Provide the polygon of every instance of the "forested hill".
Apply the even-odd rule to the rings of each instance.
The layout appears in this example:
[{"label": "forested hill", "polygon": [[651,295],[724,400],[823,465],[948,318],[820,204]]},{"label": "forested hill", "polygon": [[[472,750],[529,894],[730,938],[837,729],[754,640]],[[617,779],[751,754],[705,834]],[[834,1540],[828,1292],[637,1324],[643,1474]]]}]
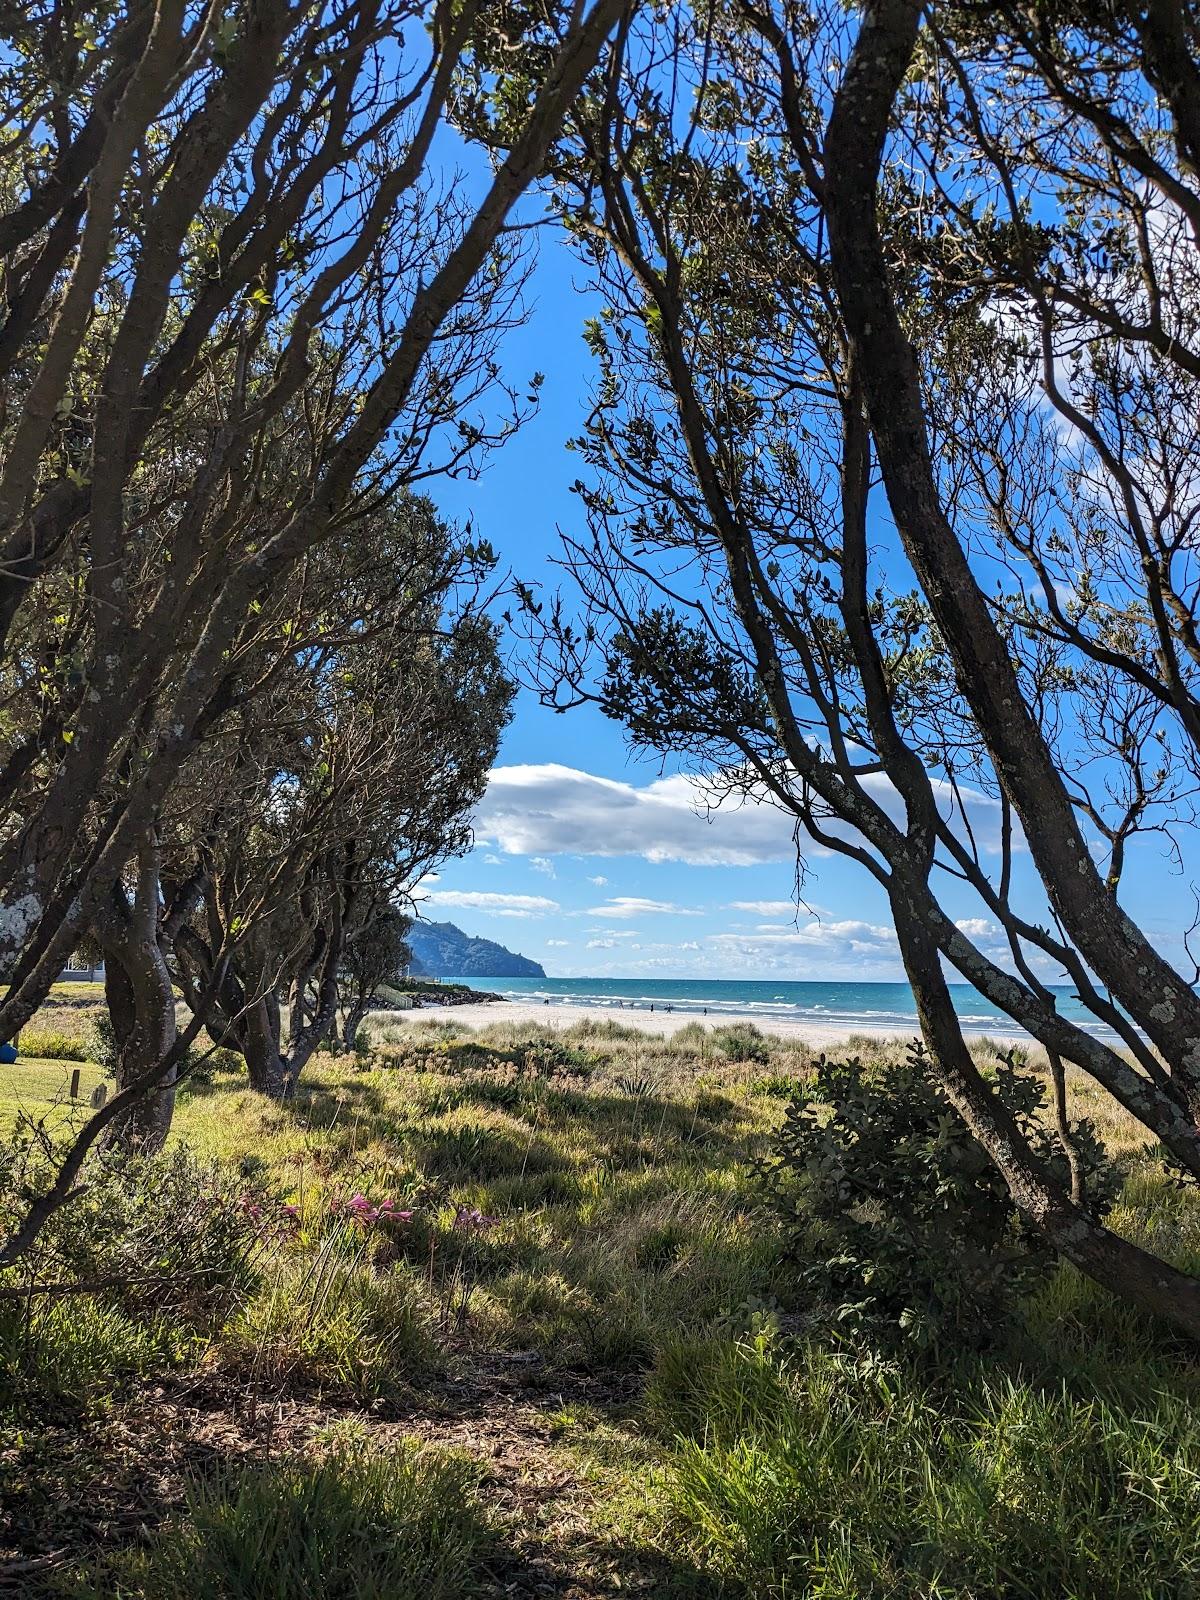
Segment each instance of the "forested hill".
[{"label": "forested hill", "polygon": [[413,952],[411,975],[453,978],[495,977],[545,977],[541,965],[490,940],[470,936],[451,923],[416,920],[407,938]]}]

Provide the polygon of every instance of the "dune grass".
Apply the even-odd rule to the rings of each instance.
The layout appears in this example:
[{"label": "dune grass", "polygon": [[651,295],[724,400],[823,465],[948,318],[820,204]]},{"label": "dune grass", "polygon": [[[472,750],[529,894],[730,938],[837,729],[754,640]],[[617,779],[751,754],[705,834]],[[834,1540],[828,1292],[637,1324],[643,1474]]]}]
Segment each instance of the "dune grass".
[{"label": "dune grass", "polygon": [[[202,1382],[237,1423],[245,1448],[209,1450],[183,1473],[144,1537],[83,1539],[47,1580],[46,1593],[158,1598],[184,1591],[202,1596],[485,1593],[652,1594],[902,1600],[1200,1595],[1200,1371],[1193,1351],[1063,1266],[1044,1282],[995,1349],[947,1369],[854,1348],[797,1296],[752,1169],[813,1061],[804,1047],[748,1033],[725,1046],[702,1028],[650,1037],[613,1021],[554,1032],[501,1024],[482,1030],[374,1017],[365,1053],[317,1057],[290,1103],[266,1102],[225,1069],[183,1085],[172,1143],[221,1176],[226,1203],[263,1230],[255,1271],[214,1322],[95,1296],[10,1316],[1,1360],[23,1373],[0,1416],[0,1473],[16,1483],[8,1537],[20,1551],[53,1540],[52,1506],[80,1479],[79,1462],[50,1448],[64,1415],[89,1438],[86,1483],[103,1483],[132,1434],[156,1452],[154,1384]],[[1138,1128],[1074,1079],[1073,1111],[1095,1116],[1126,1177],[1113,1224],[1200,1269],[1200,1204],[1168,1181]],[[306,1431],[273,1448],[246,1420],[293,1408],[311,1419]],[[521,1484],[565,1503],[560,1516],[536,1515]],[[363,1419],[350,1444],[327,1425],[347,1414]],[[869,1043],[885,1066],[906,1048],[901,1040]],[[472,1462],[427,1446],[467,1439]],[[409,1418],[420,1418],[425,1447],[402,1443]]]}]

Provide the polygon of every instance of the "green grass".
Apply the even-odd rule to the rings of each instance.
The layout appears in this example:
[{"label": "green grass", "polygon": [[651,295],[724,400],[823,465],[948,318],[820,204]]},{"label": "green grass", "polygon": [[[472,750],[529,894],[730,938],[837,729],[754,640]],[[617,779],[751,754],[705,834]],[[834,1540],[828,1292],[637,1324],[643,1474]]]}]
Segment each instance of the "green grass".
[{"label": "green grass", "polygon": [[298,1600],[461,1600],[481,1590],[493,1541],[477,1491],[479,1469],[468,1461],[405,1442],[381,1453],[343,1430],[322,1458],[289,1458],[221,1473],[192,1487],[184,1513],[160,1532],[146,1552],[105,1571],[98,1582],[83,1580],[71,1591],[82,1600],[117,1594],[133,1600]]},{"label": "green grass", "polygon": [[810,1346],[781,1358],[762,1345],[692,1342],[665,1347],[651,1389],[650,1410],[661,1428],[676,1430],[676,1445],[659,1492],[665,1507],[664,1533],[690,1546],[700,1564],[755,1597],[803,1595],[829,1600],[888,1597],[1066,1596],[1140,1600],[1200,1594],[1200,1427],[1193,1396],[1151,1392],[1134,1408],[972,1364],[957,1371],[953,1388],[924,1385],[902,1369],[872,1369]]},{"label": "green grass", "polygon": [[[87,1113],[91,1094],[96,1085],[106,1080],[103,1072],[92,1063],[21,1056],[15,1064],[0,1067],[0,1131],[11,1127],[21,1113],[39,1119],[49,1115],[52,1122],[61,1122]],[[79,1098],[72,1103],[70,1091],[73,1072],[77,1066],[80,1072]]]},{"label": "green grass", "polygon": [[[290,1103],[265,1102],[226,1068],[181,1088],[173,1140],[220,1167],[230,1204],[242,1188],[270,1195],[255,1278],[215,1326],[181,1326],[92,1299],[9,1319],[2,1359],[23,1376],[0,1423],[0,1461],[20,1479],[14,1503],[53,1506],[81,1478],[70,1457],[49,1449],[50,1424],[95,1434],[86,1482],[100,1483],[129,1440],[160,1427],[156,1383],[198,1384],[228,1436],[231,1416],[362,1417],[353,1439],[310,1431],[255,1465],[213,1447],[148,1525],[145,1546],[74,1559],[69,1593],[211,1597],[468,1595],[485,1572],[504,1573],[533,1546],[583,1593],[616,1593],[836,1600],[1029,1600],[1200,1596],[1200,1368],[1193,1351],[1064,1267],[1031,1298],[1011,1339],[987,1358],[936,1369],[854,1353],[798,1299],[750,1170],[812,1060],[806,1049],[747,1032],[717,1043],[699,1028],[651,1038],[618,1024],[581,1025],[556,1034],[503,1024],[483,1030],[375,1017],[370,1057],[317,1056]],[[1169,1184],[1137,1127],[1073,1078],[1074,1111],[1094,1115],[1126,1174],[1115,1226],[1200,1269],[1200,1202]],[[70,1074],[68,1063],[22,1063],[0,1075],[0,1105],[52,1106]],[[479,1440],[475,1463],[396,1443],[413,1407],[434,1437]],[[355,1196],[412,1216],[354,1221]],[[485,1514],[481,1471],[500,1484],[506,1517]],[[570,1493],[561,1524],[528,1506]],[[295,1225],[272,1231],[280,1202],[295,1206]],[[42,1543],[52,1546],[59,1525],[47,1510]],[[871,1043],[884,1064],[905,1046]]]}]

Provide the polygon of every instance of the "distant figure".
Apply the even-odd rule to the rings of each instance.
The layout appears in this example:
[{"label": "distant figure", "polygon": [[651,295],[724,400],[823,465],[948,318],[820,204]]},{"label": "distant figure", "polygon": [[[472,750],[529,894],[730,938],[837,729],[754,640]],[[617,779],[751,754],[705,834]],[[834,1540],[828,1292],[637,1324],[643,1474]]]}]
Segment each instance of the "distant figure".
[{"label": "distant figure", "polygon": [[707,1014],[707,1007],[703,1007],[703,1014],[706,1018]]},{"label": "distant figure", "polygon": [[650,1009],[652,1013],[655,1009],[655,1007],[654,1003],[650,1003]]},{"label": "distant figure", "polygon": [[18,1058],[18,1052],[15,1046],[11,1043],[7,1043],[0,1044],[0,1064],[6,1065],[15,1063]]}]

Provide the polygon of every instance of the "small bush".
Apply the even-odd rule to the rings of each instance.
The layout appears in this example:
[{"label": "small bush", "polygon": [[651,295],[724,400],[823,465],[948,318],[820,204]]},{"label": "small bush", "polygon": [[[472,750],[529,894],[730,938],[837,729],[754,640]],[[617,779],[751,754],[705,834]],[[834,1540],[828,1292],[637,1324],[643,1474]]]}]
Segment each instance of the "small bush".
[{"label": "small bush", "polygon": [[102,1010],[94,1016],[89,1026],[86,1037],[87,1058],[95,1062],[108,1077],[114,1077],[118,1064],[118,1054],[115,1031],[108,1010]]},{"label": "small bush", "polygon": [[20,1034],[18,1044],[20,1055],[30,1058],[84,1062],[92,1059],[82,1038],[57,1030],[27,1029]]},{"label": "small bush", "polygon": [[[259,1259],[287,1218],[267,1197],[248,1191],[229,1169],[201,1164],[182,1147],[155,1157],[130,1156],[114,1150],[101,1152],[87,1165],[84,1193],[52,1216],[29,1253],[0,1276],[0,1288],[21,1293],[2,1297],[12,1384],[70,1391],[72,1380],[55,1375],[87,1367],[89,1378],[146,1368],[152,1353],[173,1348],[188,1331],[212,1330],[256,1283]],[[19,1126],[0,1153],[0,1231],[6,1236],[24,1216],[30,1196],[43,1191],[56,1164],[56,1149],[40,1130]],[[90,1340],[94,1355],[75,1360],[70,1348]],[[20,1337],[14,1332],[9,1308],[20,1307]]]},{"label": "small bush", "polygon": [[[297,1600],[454,1600],[481,1592],[490,1539],[477,1496],[478,1469],[461,1459],[407,1442],[386,1453],[374,1453],[365,1442],[342,1440],[320,1461],[292,1458],[224,1473],[192,1490],[183,1517],[156,1538],[149,1551],[128,1561],[116,1592],[135,1600]],[[112,1587],[79,1590],[97,1600]]]},{"label": "small bush", "polygon": [[[1017,1210],[1002,1177],[931,1075],[929,1061],[918,1045],[905,1060],[873,1078],[856,1058],[841,1064],[820,1059],[810,1099],[792,1101],[764,1174],[789,1238],[789,1251],[804,1287],[833,1312],[840,1328],[960,1351],[987,1343],[1002,1330],[1019,1298],[1031,1290],[1053,1262],[1052,1252]],[[1002,1061],[995,1072],[995,1089],[1046,1167],[1069,1186],[1065,1152],[1040,1122],[1046,1095],[1042,1081]],[[1089,1196],[1098,1213],[1111,1204],[1116,1183],[1090,1123],[1076,1124],[1073,1139],[1089,1177]]]},{"label": "small bush", "polygon": [[695,1049],[704,1049],[709,1044],[709,1030],[703,1022],[691,1021],[678,1029],[671,1035],[671,1042],[673,1046]]},{"label": "small bush", "polygon": [[739,1022],[714,1029],[712,1036],[713,1046],[731,1062],[746,1062],[767,1063],[769,1059],[769,1049],[766,1039],[755,1024],[747,1022]]},{"label": "small bush", "polygon": [[[209,1083],[217,1073],[244,1070],[244,1059],[237,1051],[225,1046],[208,1045],[188,1048],[177,1069],[182,1086]],[[93,1017],[81,1048],[85,1051],[81,1058],[96,1063],[108,1078],[116,1078],[120,1055],[110,1014],[104,1009]]]}]

